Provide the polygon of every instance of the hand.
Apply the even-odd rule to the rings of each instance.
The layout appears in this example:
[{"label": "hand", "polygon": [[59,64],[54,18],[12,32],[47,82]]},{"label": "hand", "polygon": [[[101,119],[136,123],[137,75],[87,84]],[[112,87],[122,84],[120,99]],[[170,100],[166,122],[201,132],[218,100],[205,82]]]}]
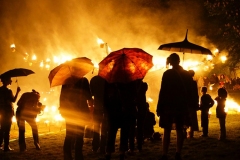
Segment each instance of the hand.
[{"label": "hand", "polygon": [[17,90],[18,93],[19,91],[20,93],[21,89],[18,85]]}]

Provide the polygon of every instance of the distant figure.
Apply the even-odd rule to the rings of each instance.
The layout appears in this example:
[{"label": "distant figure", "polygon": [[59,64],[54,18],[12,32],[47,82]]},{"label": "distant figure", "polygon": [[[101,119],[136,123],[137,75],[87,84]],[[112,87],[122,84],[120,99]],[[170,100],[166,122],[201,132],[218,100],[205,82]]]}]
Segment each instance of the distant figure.
[{"label": "distant figure", "polygon": [[94,106],[93,116],[94,124],[94,129],[92,145],[92,150],[95,152],[97,152],[99,148],[100,150],[100,152],[105,154],[105,150],[106,142],[107,132],[106,115],[104,115],[104,96],[105,80],[101,77],[97,75],[98,76],[94,76],[90,81],[90,87],[92,94],[94,97],[94,102],[93,100]]},{"label": "distant figure", "polygon": [[84,159],[82,151],[84,137],[84,133],[85,125],[89,122],[90,116],[90,110],[93,106],[92,97],[89,85],[89,82],[87,78],[83,77],[78,80],[75,84],[63,85],[62,86],[60,97],[60,105],[59,110],[61,114],[65,119],[66,125],[66,136],[64,142],[63,148],[64,156],[64,160],[71,160],[73,159],[71,153],[72,143],[76,142],[75,143],[75,160],[82,160]]},{"label": "distant figure", "polygon": [[227,95],[228,94],[225,88],[219,88],[218,91],[218,95],[215,99],[217,102],[216,112],[216,116],[219,120],[220,128],[220,133],[219,140],[225,140],[226,138],[226,125],[225,127],[226,119],[226,115],[227,115],[225,111],[225,106]]},{"label": "distant figure", "polygon": [[4,145],[3,150],[5,151],[9,151],[13,150],[9,145],[10,133],[12,121],[12,118],[14,114],[14,109],[13,104],[16,100],[20,91],[21,91],[20,87],[17,87],[17,90],[15,96],[13,95],[12,90],[8,88],[8,85],[11,85],[12,81],[10,77],[1,77],[1,81],[3,85],[0,88],[0,146],[2,149],[2,144],[4,140]]},{"label": "distant figure", "polygon": [[191,87],[190,85],[192,80],[188,72],[179,65],[180,61],[179,57],[176,53],[172,53],[167,59],[166,65],[171,64],[173,69],[169,69],[163,73],[161,86],[159,96],[157,107],[157,115],[160,116],[159,126],[164,129],[163,142],[163,155],[161,160],[165,160],[168,159],[167,155],[170,142],[170,138],[171,130],[176,130],[177,136],[177,145],[176,150],[175,159],[180,160],[181,158],[181,152],[184,140],[184,131],[183,133],[185,127],[189,127],[190,120],[189,115],[189,111],[191,95],[190,96]]},{"label": "distant figure", "polygon": [[207,87],[202,87],[201,91],[202,93],[201,99],[200,102],[201,118],[201,125],[203,133],[201,136],[202,137],[208,137],[208,130],[209,126],[208,128],[209,122],[209,109],[214,105],[214,101],[210,95],[208,94],[207,93]]},{"label": "distant figure", "polygon": [[226,79],[224,74],[221,74],[219,77],[219,87],[221,88],[225,87]]},{"label": "distant figure", "polygon": [[212,89],[213,92],[217,91],[217,90],[219,86],[219,80],[218,76],[214,73],[210,78],[210,84],[212,85],[213,91]]},{"label": "distant figure", "polygon": [[203,86],[204,86],[208,87],[210,82],[208,77],[206,76],[203,77],[204,82]]},{"label": "distant figure", "polygon": [[43,104],[39,102],[40,98],[40,94],[34,90],[31,91],[33,92],[27,92],[23,93],[17,103],[18,107],[16,111],[16,116],[17,122],[19,129],[19,144],[20,152],[22,152],[26,151],[25,132],[25,122],[26,122],[30,125],[32,129],[32,133],[34,141],[34,144],[37,150],[40,150],[39,140],[38,129],[36,121],[37,114],[38,114],[43,110],[42,105]]},{"label": "distant figure", "polygon": [[143,135],[144,139],[148,139],[153,140],[154,128],[155,123],[156,125],[155,114],[151,112],[150,113],[149,105],[148,101],[146,104],[147,108],[147,110],[144,123],[143,131]]},{"label": "distant figure", "polygon": [[197,83],[193,78],[195,74],[196,73],[192,70],[190,70],[188,71],[191,77],[192,77],[191,86],[191,104],[190,102],[191,107],[189,107],[189,111],[191,120],[189,131],[187,134],[187,138],[193,138],[194,134],[194,131],[199,131],[198,121],[197,116],[197,110],[199,110],[199,101],[198,88]]}]

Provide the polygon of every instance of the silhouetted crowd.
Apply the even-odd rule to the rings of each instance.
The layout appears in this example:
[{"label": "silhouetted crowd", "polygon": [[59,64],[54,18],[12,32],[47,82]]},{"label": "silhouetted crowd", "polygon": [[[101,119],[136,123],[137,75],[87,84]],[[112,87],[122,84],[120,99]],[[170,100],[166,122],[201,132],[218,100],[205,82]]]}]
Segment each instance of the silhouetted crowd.
[{"label": "silhouetted crowd", "polygon": [[[104,154],[106,160],[110,160],[115,150],[115,143],[118,130],[120,130],[119,159],[122,160],[126,158],[126,153],[134,156],[136,150],[142,152],[145,140],[153,141],[162,140],[163,150],[161,160],[167,160],[171,131],[175,129],[177,137],[176,153],[175,160],[181,160],[181,153],[183,144],[185,138],[194,138],[194,131],[199,131],[197,116],[197,111],[201,110],[201,126],[203,129],[202,137],[208,137],[208,113],[210,108],[214,105],[214,101],[211,96],[207,93],[208,83],[204,83],[205,86],[201,87],[202,96],[199,97],[198,87],[197,82],[193,80],[194,70],[186,71],[179,65],[181,59],[175,52],[167,58],[167,64],[173,67],[167,70],[163,73],[157,106],[156,114],[160,117],[159,122],[159,126],[164,129],[163,135],[154,131],[155,119],[155,114],[150,112],[149,105],[146,99],[146,93],[148,89],[148,84],[141,79],[136,80],[128,83],[109,83],[98,75],[93,77],[89,82],[86,77],[76,78],[75,83],[62,85],[60,97],[60,103],[59,110],[66,123],[66,134],[63,146],[64,160],[84,160],[83,150],[84,138],[86,131],[86,126],[93,124],[92,133],[92,151]],[[16,114],[19,131],[19,147],[21,152],[26,151],[25,134],[25,122],[29,123],[32,128],[32,132],[35,146],[38,151],[40,148],[38,134],[38,130],[35,119],[37,115],[42,111],[43,105],[39,102],[40,94],[34,90],[31,92],[27,92],[22,95],[17,103],[18,106]],[[9,146],[9,139],[11,124],[11,120],[14,112],[12,103],[16,101],[20,88],[18,87],[17,92],[14,97],[11,90],[6,87],[11,84],[11,77],[4,77],[0,79],[4,85],[0,87],[0,113],[1,117],[0,140],[0,145],[4,151],[8,151],[12,150]],[[217,89],[218,96],[215,99],[217,103],[216,111],[220,126],[220,140],[226,139],[226,125],[225,127],[226,114],[224,110],[227,96],[226,90],[223,86]],[[72,154],[72,149],[74,149],[74,157]],[[217,81],[217,77],[211,77],[214,79]]]}]

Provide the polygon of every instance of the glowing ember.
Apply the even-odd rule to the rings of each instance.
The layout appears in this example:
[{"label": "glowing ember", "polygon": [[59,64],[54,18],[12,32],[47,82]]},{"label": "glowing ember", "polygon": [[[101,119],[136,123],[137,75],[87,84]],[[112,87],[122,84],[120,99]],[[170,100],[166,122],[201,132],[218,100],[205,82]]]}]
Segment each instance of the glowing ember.
[{"label": "glowing ember", "polygon": [[[97,43],[101,45],[99,46],[102,48],[104,47],[104,42],[102,39],[98,38],[97,39]],[[102,44],[103,46],[101,47]]]},{"label": "glowing ember", "polygon": [[37,56],[35,55],[33,55],[32,58],[32,60],[37,60]]},{"label": "glowing ember", "polygon": [[40,64],[40,66],[42,69],[44,65],[43,60]]},{"label": "glowing ember", "polygon": [[12,118],[12,122],[16,123],[16,117],[14,115]]},{"label": "glowing ember", "polygon": [[15,44],[11,44],[10,47],[11,48],[15,48]]},{"label": "glowing ember", "polygon": [[153,99],[149,97],[147,99],[148,102],[153,102]]},{"label": "glowing ember", "polygon": [[221,56],[220,58],[223,64],[224,62],[225,64],[226,59],[227,60],[226,56]]},{"label": "glowing ember", "polygon": [[207,59],[206,57],[207,60],[212,60],[213,59],[212,55],[207,55]]}]

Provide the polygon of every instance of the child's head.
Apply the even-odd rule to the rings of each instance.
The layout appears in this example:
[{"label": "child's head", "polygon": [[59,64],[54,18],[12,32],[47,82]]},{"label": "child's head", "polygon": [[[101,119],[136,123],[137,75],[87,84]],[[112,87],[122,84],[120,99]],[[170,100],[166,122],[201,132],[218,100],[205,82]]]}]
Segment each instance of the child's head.
[{"label": "child's head", "polygon": [[219,88],[218,91],[218,96],[223,98],[227,98],[227,92],[225,88]]},{"label": "child's head", "polygon": [[203,86],[205,87],[202,87],[201,91],[202,93],[206,93],[207,91],[207,87]]}]

